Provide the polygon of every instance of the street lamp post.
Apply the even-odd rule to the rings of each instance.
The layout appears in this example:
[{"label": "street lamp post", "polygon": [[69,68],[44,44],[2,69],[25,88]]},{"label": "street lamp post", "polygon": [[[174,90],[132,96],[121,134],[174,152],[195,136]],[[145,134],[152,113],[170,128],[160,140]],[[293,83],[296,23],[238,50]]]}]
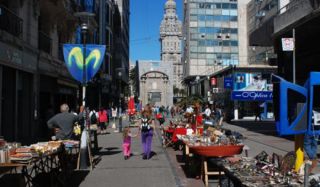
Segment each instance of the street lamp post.
[{"label": "street lamp post", "polygon": [[122,96],[121,91],[121,84],[122,72],[120,71],[118,72],[119,80],[119,93],[120,91],[119,98],[119,131],[121,134],[122,130],[122,113],[121,98],[121,94]]},{"label": "street lamp post", "polygon": [[[78,12],[74,14],[77,17],[79,17],[81,22],[82,22],[81,27],[81,31],[83,38],[83,64],[82,95],[82,104],[84,108],[83,113],[84,129],[81,136],[80,146],[80,150],[78,160],[77,169],[87,169],[89,165],[90,166],[90,170],[92,170],[93,165],[92,164],[92,160],[90,146],[87,146],[90,144],[89,139],[89,130],[87,120],[87,115],[88,113],[86,109],[86,84],[87,80],[86,53],[86,35],[89,29],[89,18],[94,16],[95,14],[88,12]],[[89,159],[89,164],[87,162]]]},{"label": "street lamp post", "polygon": [[[81,29],[83,36],[83,52],[84,50],[83,55],[83,79],[82,92],[83,90],[82,99],[82,103],[83,107],[85,107],[86,88],[86,61],[85,63],[86,55],[86,36],[88,28],[88,25],[86,23],[82,23],[81,25]],[[86,118],[85,113],[84,111],[84,120],[86,123]]]}]

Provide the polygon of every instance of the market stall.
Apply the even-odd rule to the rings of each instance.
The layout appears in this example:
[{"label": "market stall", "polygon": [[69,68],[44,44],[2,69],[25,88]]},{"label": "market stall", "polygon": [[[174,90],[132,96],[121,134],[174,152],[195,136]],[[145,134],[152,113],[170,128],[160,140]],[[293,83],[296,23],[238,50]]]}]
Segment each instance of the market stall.
[{"label": "market stall", "polygon": [[0,169],[1,175],[9,173],[20,173],[24,177],[26,186],[34,186],[36,182],[35,178],[40,174],[48,174],[51,184],[65,185],[68,175],[73,168],[70,166],[72,155],[73,154],[77,155],[79,144],[79,142],[70,140],[66,141],[57,141],[41,142],[27,146],[21,146],[17,143],[7,143],[3,140],[1,140],[0,155]]},{"label": "market stall", "polygon": [[216,129],[211,127],[207,129],[201,134],[185,135],[179,135],[178,138],[185,144],[186,165],[190,167],[189,161],[189,157],[194,154],[200,157],[201,161],[201,176],[204,180],[206,186],[208,186],[208,177],[211,175],[220,175],[224,173],[218,168],[212,171],[209,171],[208,164],[208,159],[213,158],[222,158],[239,154],[242,152],[244,146],[238,133],[222,129]]}]

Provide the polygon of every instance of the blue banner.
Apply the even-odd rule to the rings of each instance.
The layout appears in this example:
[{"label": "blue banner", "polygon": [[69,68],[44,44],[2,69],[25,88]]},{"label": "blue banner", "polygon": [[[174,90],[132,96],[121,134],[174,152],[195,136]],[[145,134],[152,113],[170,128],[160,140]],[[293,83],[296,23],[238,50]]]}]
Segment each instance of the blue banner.
[{"label": "blue banner", "polygon": [[250,101],[272,101],[273,99],[273,92],[269,91],[233,91],[232,94],[232,100]]},{"label": "blue banner", "polygon": [[106,46],[104,45],[94,45],[90,44],[86,45],[85,65],[86,71],[86,80],[83,80],[83,70],[84,66],[83,59],[83,52],[84,48],[82,44],[64,44],[63,46],[63,50],[64,58],[66,65],[71,75],[78,81],[82,83],[86,83],[91,80],[98,71],[104,59]]},{"label": "blue banner", "polygon": [[90,12],[93,13],[94,4],[94,0],[85,0],[85,10],[86,12]]},{"label": "blue banner", "polygon": [[232,89],[233,87],[233,78],[231,77],[225,77],[224,80],[224,88],[227,89]]}]

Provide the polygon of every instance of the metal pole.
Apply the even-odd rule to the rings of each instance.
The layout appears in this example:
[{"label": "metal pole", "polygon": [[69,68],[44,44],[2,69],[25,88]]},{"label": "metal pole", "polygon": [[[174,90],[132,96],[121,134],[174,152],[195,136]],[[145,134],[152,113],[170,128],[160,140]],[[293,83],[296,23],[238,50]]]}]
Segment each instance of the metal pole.
[{"label": "metal pole", "polygon": [[[304,135],[296,135],[295,138],[295,146],[296,158],[295,167],[295,171],[298,171],[303,163],[304,159],[304,151],[303,153],[304,145],[303,147],[304,141]],[[293,51],[293,83],[296,83],[296,43],[295,38],[296,40],[295,33],[295,29],[293,29],[293,44],[294,42]]]},{"label": "metal pole", "polygon": [[119,131],[121,134],[122,130],[122,114],[121,99],[121,77],[120,75],[119,90],[120,91],[119,98]]},{"label": "metal pole", "polygon": [[[82,104],[85,109],[85,104],[86,104],[85,100],[86,94],[86,61],[85,63],[86,59],[86,32],[84,29],[83,34],[83,52],[84,50],[83,55],[83,81],[82,92],[83,90],[82,99]],[[84,116],[84,122],[86,122],[86,121],[85,117],[87,116]]]},{"label": "metal pole", "polygon": [[296,83],[296,48],[295,44],[296,46],[295,37],[295,29],[293,29],[293,41],[294,45],[293,50],[293,83]]}]

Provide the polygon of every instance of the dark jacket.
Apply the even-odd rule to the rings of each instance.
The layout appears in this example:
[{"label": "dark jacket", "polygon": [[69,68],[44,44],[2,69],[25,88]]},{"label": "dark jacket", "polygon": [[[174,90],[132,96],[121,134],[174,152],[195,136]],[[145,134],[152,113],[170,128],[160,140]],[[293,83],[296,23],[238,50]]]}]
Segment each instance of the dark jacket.
[{"label": "dark jacket", "polygon": [[61,140],[70,139],[72,138],[74,124],[79,120],[79,117],[76,115],[71,113],[65,112],[57,114],[50,119],[48,120],[47,124],[49,128],[58,128],[61,130],[56,134],[56,138]]}]

